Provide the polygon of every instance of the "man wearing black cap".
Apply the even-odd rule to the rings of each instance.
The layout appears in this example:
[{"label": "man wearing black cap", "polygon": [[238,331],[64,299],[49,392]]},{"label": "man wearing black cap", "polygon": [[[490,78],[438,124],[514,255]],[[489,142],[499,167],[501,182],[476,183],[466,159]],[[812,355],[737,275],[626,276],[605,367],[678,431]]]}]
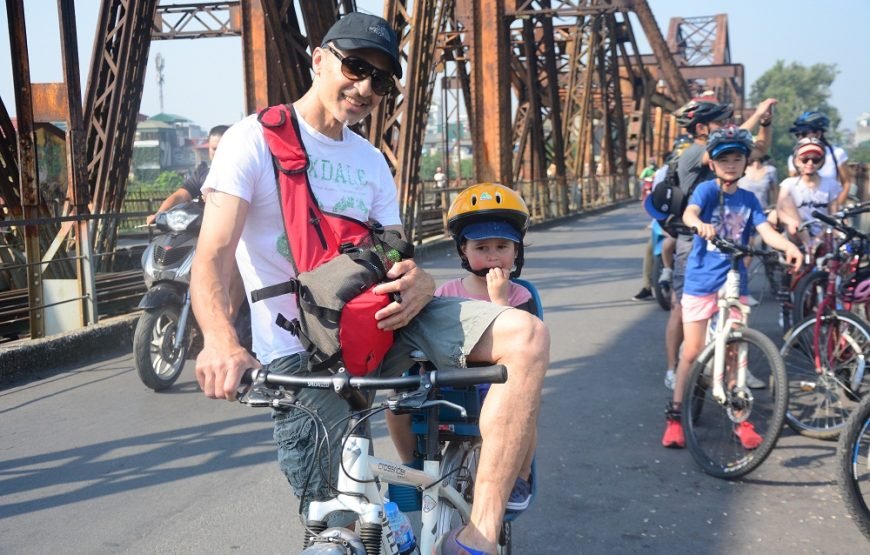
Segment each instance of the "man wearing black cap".
[{"label": "man wearing black cap", "polygon": [[[377,294],[400,293],[401,302],[393,302],[376,314],[379,328],[395,330],[395,343],[381,366],[382,374],[396,375],[410,367],[409,352],[422,349],[437,366],[464,366],[469,362],[499,363],[508,367],[509,383],[491,387],[479,421],[484,440],[476,486],[471,525],[449,535],[443,553],[459,553],[460,545],[494,552],[505,507],[535,425],[542,384],[549,361],[549,334],[542,322],[528,313],[478,301],[433,297],[434,279],[409,259],[394,264],[387,275],[393,280],[376,287]],[[252,303],[253,349],[259,360],[252,358],[239,344],[229,318],[230,305],[227,287],[235,256],[247,293],[293,277],[271,156],[256,116],[250,116],[226,131],[202,191],[210,191],[194,263],[191,290],[194,310],[204,336],[204,347],[196,366],[197,379],[206,396],[233,401],[242,371],[263,365],[271,371],[294,373],[307,371],[308,356],[296,337],[274,324],[279,311],[292,320],[296,315],[295,302],[287,294]],[[302,140],[309,159],[307,179],[322,210],[364,221],[374,218],[386,227],[401,231],[396,188],[382,153],[347,127],[363,120],[392,89],[402,73],[396,35],[384,19],[370,15],[351,12],[330,28],[321,46],[312,52],[313,84],[294,105]],[[310,478],[305,499],[328,499],[332,493],[316,468],[311,420],[301,411],[275,415],[275,434],[280,465],[298,496],[302,494],[306,478]],[[346,415],[348,406],[333,393],[303,390],[297,398],[318,411],[328,428]],[[352,515],[329,522],[339,526],[353,520]],[[338,442],[331,461],[338,461]]]}]

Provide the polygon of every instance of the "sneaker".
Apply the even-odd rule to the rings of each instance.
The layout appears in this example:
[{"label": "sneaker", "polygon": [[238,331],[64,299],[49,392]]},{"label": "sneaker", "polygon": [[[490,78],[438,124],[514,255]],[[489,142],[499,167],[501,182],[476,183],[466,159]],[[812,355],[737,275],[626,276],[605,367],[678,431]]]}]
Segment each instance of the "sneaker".
[{"label": "sneaker", "polygon": [[636,295],[631,298],[634,300],[639,301],[646,300],[650,300],[653,298],[653,294],[650,288],[642,288]]},{"label": "sneaker", "polygon": [[746,374],[746,386],[752,389],[763,389],[766,387],[766,383],[760,379],[755,376],[747,369]]},{"label": "sneaker", "polygon": [[675,379],[676,381],[675,371],[671,369],[667,369],[664,381],[665,387],[670,390],[673,391],[675,387]]},{"label": "sneaker", "polygon": [[667,283],[669,287],[672,280],[673,272],[671,268],[663,268],[660,275],[658,280],[661,285]]},{"label": "sneaker", "polygon": [[685,438],[683,428],[681,422],[681,414],[679,410],[674,409],[673,403],[669,403],[666,407],[666,429],[662,439],[662,445],[667,448],[685,448]]},{"label": "sneaker", "polygon": [[668,419],[666,423],[666,429],[663,436],[662,445],[667,448],[685,448],[685,440],[683,428],[681,422],[678,420],[672,420]]},{"label": "sneaker", "polygon": [[753,307],[760,305],[760,301],[755,298],[750,294],[751,295],[747,295],[747,302],[748,306]]},{"label": "sneaker", "polygon": [[745,421],[735,426],[734,432],[744,449],[750,450],[755,449],[762,443],[763,439],[755,430],[754,425],[747,421]]},{"label": "sneaker", "polygon": [[517,478],[508,500],[506,507],[507,511],[518,512],[523,511],[529,507],[532,497],[530,482],[521,478]]},{"label": "sneaker", "polygon": [[453,529],[444,536],[438,539],[433,550],[433,555],[490,555],[482,551],[472,549],[465,545],[459,542],[458,537],[461,532],[464,528],[462,525],[461,527]]}]

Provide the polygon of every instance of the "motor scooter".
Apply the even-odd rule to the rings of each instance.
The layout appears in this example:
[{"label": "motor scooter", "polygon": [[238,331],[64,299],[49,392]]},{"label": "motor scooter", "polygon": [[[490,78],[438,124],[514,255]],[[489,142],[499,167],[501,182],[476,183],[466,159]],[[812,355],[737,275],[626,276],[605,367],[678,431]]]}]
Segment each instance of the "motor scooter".
[{"label": "motor scooter", "polygon": [[156,392],[167,389],[178,379],[187,358],[194,358],[193,337],[200,334],[192,313],[189,289],[191,268],[203,212],[202,203],[197,201],[177,205],[166,212],[158,213],[153,224],[161,233],[151,241],[142,256],[142,267],[147,291],[137,306],[145,311],[138,320],[134,335],[133,346],[135,365],[141,381]]},{"label": "motor scooter", "polygon": [[[185,360],[196,358],[202,348],[201,333],[191,309],[190,287],[190,273],[203,214],[202,201],[196,200],[173,207],[157,215],[153,225],[162,233],[152,240],[142,255],[142,265],[147,291],[137,306],[144,310],[137,323],[134,334],[133,349],[136,369],[142,382],[155,391],[162,391],[172,386],[181,374]],[[251,341],[250,310],[246,302],[241,305],[235,324],[236,331],[242,345],[250,351]]]}]

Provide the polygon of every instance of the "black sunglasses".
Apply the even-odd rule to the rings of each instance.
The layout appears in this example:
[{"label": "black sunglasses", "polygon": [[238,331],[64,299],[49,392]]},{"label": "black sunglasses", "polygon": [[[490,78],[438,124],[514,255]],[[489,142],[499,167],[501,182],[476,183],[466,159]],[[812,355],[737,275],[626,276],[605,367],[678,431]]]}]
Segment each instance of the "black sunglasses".
[{"label": "black sunglasses", "polygon": [[373,92],[380,96],[384,96],[390,93],[393,89],[395,84],[392,72],[385,71],[378,69],[368,62],[360,58],[353,56],[346,56],[333,47],[331,43],[326,46],[337,58],[341,63],[341,70],[343,75],[347,78],[353,81],[361,81],[371,76],[371,84]]},{"label": "black sunglasses", "polygon": [[800,161],[805,164],[808,163],[812,162],[813,164],[818,166],[821,162],[823,158],[817,157],[804,156],[799,158]]}]

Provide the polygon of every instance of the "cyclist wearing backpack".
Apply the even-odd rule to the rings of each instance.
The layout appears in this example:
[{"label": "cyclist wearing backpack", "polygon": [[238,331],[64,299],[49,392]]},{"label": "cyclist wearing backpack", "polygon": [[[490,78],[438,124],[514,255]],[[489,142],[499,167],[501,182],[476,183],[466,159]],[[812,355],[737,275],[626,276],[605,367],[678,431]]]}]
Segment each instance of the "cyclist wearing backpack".
[{"label": "cyclist wearing backpack", "polygon": [[[690,101],[675,112],[677,123],[693,137],[694,141],[679,157],[674,178],[657,187],[652,196],[660,211],[666,204],[670,220],[679,222],[687,202],[698,183],[712,179],[715,175],[708,165],[704,163],[705,147],[709,133],[722,128],[733,116],[731,104],[720,104],[710,97],[700,97]],[[669,389],[673,387],[679,347],[683,340],[681,303],[686,260],[692,244],[692,236],[676,233],[677,237],[673,274],[671,311],[666,330],[666,350],[667,364],[665,384]],[[765,153],[770,143],[771,108],[776,104],[776,99],[765,99],[757,108],[753,115],[740,127],[751,131],[757,124],[761,126],[756,147]]]},{"label": "cyclist wearing backpack", "polygon": [[[210,191],[194,263],[191,288],[196,316],[202,327],[205,345],[196,365],[197,380],[206,397],[233,400],[244,369],[258,367],[284,373],[307,373],[313,356],[303,347],[302,326],[291,326],[296,336],[283,325],[304,317],[297,304],[311,300],[289,292],[251,303],[256,361],[240,345],[229,320],[228,274],[236,258],[248,294],[297,277],[293,263],[301,255],[294,246],[301,236],[326,246],[337,237],[321,235],[319,242],[311,230],[323,231],[324,220],[355,222],[374,231],[381,226],[364,222],[377,218],[385,229],[401,230],[396,189],[382,153],[348,128],[365,119],[391,90],[402,73],[397,35],[383,18],[356,12],[345,15],[327,31],[321,46],[312,50],[313,85],[291,108],[274,107],[240,121],[225,133],[204,188]],[[409,258],[392,263],[384,281],[365,291],[389,300],[367,323],[392,334],[393,344],[375,371],[392,376],[411,367],[410,351],[423,350],[437,367],[462,366],[472,362],[505,364],[510,377],[506,384],[492,385],[479,421],[483,441],[470,524],[457,534],[465,546],[495,552],[507,499],[533,436],[543,380],[549,361],[549,332],[540,320],[526,312],[479,301],[433,297],[435,281]],[[307,501],[330,499],[333,494],[320,472],[314,471],[305,491],[307,470],[328,460],[325,451],[319,461],[310,421],[301,410],[273,416],[279,463],[295,492]],[[297,397],[302,404],[317,410],[327,426],[336,425],[336,436],[343,435],[347,404],[332,392],[305,390]],[[300,221],[287,234],[285,210],[295,208],[284,202],[290,186],[301,180],[311,208],[318,216]],[[339,239],[340,254],[318,268],[348,255],[371,251]],[[297,166],[274,165],[280,160],[275,148],[301,164]],[[330,525],[345,525],[356,517],[339,515]],[[330,460],[338,462],[341,442],[334,442]],[[284,142],[266,134],[281,128]]]},{"label": "cyclist wearing backpack", "polygon": [[[720,252],[706,241],[717,235],[740,244],[747,244],[753,229],[772,247],[784,251],[789,262],[800,268],[801,254],[797,247],[775,231],[767,221],[764,211],[753,194],[738,187],[737,182],[744,173],[749,155],[753,148],[752,135],[746,130],[730,125],[710,132],[705,148],[710,160],[708,166],[716,177],[698,185],[693,192],[682,217],[686,226],[697,229],[697,233],[690,245],[691,251],[687,260],[682,303],[684,339],[682,356],[679,361],[672,401],[666,408],[666,428],[662,441],[662,446],[681,448],[686,445],[680,417],[684,386],[693,365],[704,346],[709,320],[717,310],[718,291],[724,283],[730,267],[730,256]],[[762,439],[747,420],[733,430],[745,449],[755,449]],[[743,278],[741,295],[746,297],[748,284],[745,267],[741,263]]]},{"label": "cyclist wearing backpack", "polygon": [[[817,139],[825,148],[825,159],[818,172],[820,177],[825,178],[836,179],[840,184],[842,188],[837,200],[839,205],[843,205],[848,199],[852,181],[851,171],[847,165],[848,155],[842,148],[831,145],[824,136],[830,124],[830,119],[819,111],[805,111],[795,121],[789,131],[794,134],[797,140],[808,138]],[[793,177],[799,175],[800,171],[796,164],[794,154],[788,158],[787,166],[789,170],[789,175]]]}]

